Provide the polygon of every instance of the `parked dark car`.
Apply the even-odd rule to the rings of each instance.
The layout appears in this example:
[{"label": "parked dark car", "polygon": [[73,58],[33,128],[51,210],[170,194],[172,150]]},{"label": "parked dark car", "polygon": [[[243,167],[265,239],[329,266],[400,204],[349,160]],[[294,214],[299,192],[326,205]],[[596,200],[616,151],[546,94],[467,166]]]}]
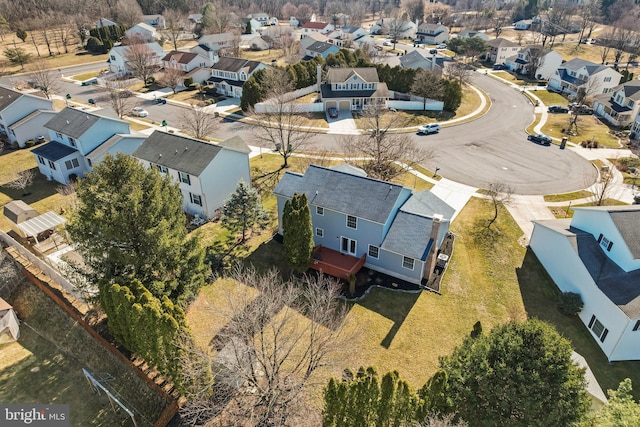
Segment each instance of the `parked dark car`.
[{"label": "parked dark car", "polygon": [[577,114],[582,115],[591,115],[595,112],[592,108],[587,105],[580,105],[576,104],[574,105],[570,105],[572,111]]},{"label": "parked dark car", "polygon": [[550,146],[552,141],[552,139],[548,136],[544,134],[540,133],[541,134],[529,135],[527,139],[538,144],[546,146]]},{"label": "parked dark car", "polygon": [[566,107],[554,105],[553,105],[548,108],[548,112],[551,113],[568,113],[570,108]]},{"label": "parked dark car", "polygon": [[505,69],[505,65],[503,64],[494,64],[493,66],[493,70],[503,70]]},{"label": "parked dark car", "polygon": [[330,118],[337,118],[339,114],[337,109],[335,108],[329,108],[328,110],[328,114]]}]

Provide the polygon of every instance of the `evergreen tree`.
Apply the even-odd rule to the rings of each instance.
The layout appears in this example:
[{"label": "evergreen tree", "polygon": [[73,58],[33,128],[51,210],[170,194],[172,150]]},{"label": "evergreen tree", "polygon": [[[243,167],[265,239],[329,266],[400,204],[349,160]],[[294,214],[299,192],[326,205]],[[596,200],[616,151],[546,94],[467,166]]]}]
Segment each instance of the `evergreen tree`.
[{"label": "evergreen tree", "polygon": [[201,24],[204,29],[207,30],[211,29],[215,24],[216,18],[216,8],[214,4],[209,2],[203,6],[202,13]]},{"label": "evergreen tree", "polygon": [[16,32],[16,36],[24,43],[27,37],[27,32],[24,30],[20,28],[18,28]]},{"label": "evergreen tree", "polygon": [[6,48],[4,51],[4,55],[11,63],[16,64],[21,66],[21,69],[24,69],[24,65],[30,60],[31,56],[25,49],[18,47],[12,48]]},{"label": "evergreen tree", "polygon": [[260,196],[257,191],[241,180],[237,186],[235,191],[226,202],[224,206],[221,221],[223,226],[232,231],[241,233],[241,243],[246,242],[246,232],[256,228],[265,229],[269,221],[268,212],[263,209]]},{"label": "evergreen tree", "polygon": [[444,79],[442,80],[444,88],[442,99],[444,104],[443,109],[446,111],[455,112],[461,104],[462,98],[462,88],[459,82],[455,80]]},{"label": "evergreen tree", "polygon": [[608,403],[596,414],[595,418],[597,426],[603,427],[636,426],[640,425],[640,403],[634,400],[632,393],[632,384],[631,379],[627,378],[619,384],[617,391],[608,390]]},{"label": "evergreen tree", "polygon": [[182,196],[178,186],[168,175],[163,178],[156,169],[148,170],[131,156],[119,154],[115,157],[107,156],[77,184],[78,207],[67,225],[67,230],[88,267],[84,273],[91,282],[96,283],[102,278],[106,283],[127,282],[136,279],[157,298],[167,297],[175,303],[185,303],[205,282],[204,252],[198,239],[187,235]]},{"label": "evergreen tree", "polygon": [[530,320],[525,322],[512,322],[496,327],[488,334],[482,334],[475,338],[469,337],[449,355],[440,359],[441,375],[431,384],[435,388],[421,393],[426,396],[428,410],[438,409],[438,405],[445,405],[444,412],[455,413],[472,426],[511,427],[536,425],[543,426],[569,426],[581,421],[590,408],[590,403],[585,391],[584,369],[577,367],[571,359],[572,348],[570,342],[564,338],[550,325],[538,320]]},{"label": "evergreen tree", "polygon": [[299,194],[295,193],[291,199],[286,201],[283,212],[282,222],[285,251],[286,258],[290,266],[298,272],[303,272],[308,269],[312,254],[314,245],[313,238],[313,231],[310,211],[306,194]]},{"label": "evergreen tree", "polygon": [[252,75],[243,85],[243,89],[240,106],[243,111],[246,111],[253,107],[255,104],[264,100],[266,93],[266,89],[264,82],[266,71],[261,69],[252,74]]}]

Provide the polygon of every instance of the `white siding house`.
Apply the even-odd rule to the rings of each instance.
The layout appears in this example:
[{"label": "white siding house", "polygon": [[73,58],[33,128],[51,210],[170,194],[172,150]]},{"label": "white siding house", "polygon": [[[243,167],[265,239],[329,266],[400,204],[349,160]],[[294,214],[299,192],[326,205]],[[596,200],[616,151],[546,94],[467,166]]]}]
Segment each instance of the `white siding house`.
[{"label": "white siding house", "polygon": [[533,66],[534,77],[539,79],[548,80],[555,72],[562,62],[562,56],[557,52],[538,46],[526,46],[519,51],[517,55],[507,58],[505,62],[506,67],[511,71],[523,74],[529,74]]},{"label": "white siding house", "polygon": [[152,42],[160,39],[161,38],[159,34],[154,27],[143,22],[137,24],[125,31],[125,36],[130,39],[138,39],[143,40],[147,42]]},{"label": "white siding house", "polygon": [[575,208],[573,219],[560,220],[534,221],[534,230],[529,245],[561,291],[579,293],[585,306],[579,316],[609,361],[640,360],[640,226],[640,206],[615,206],[611,207],[585,207]]},{"label": "white siding house", "polygon": [[587,91],[587,96],[594,96],[611,92],[619,83],[622,75],[610,67],[598,64],[578,58],[574,58],[560,65],[549,79],[548,85],[550,89],[575,96],[580,87]]},{"label": "white siding house", "polygon": [[595,97],[594,108],[595,114],[605,119],[610,122],[615,126],[626,126],[632,123],[638,115],[640,111],[640,80],[633,80],[627,82],[612,89],[610,93],[606,93]]},{"label": "white siding house", "polygon": [[214,86],[219,94],[239,98],[242,96],[242,86],[254,72],[260,69],[266,68],[266,65],[261,62],[237,58],[223,57],[212,67],[211,76],[207,81]]},{"label": "white siding house", "polygon": [[[46,115],[40,115],[39,111],[48,111],[53,112],[53,101],[45,98],[20,92],[5,86],[0,86],[0,133],[5,135],[10,144],[16,142],[19,147],[23,147],[26,141],[46,133],[42,126],[45,123],[41,122]],[[28,127],[25,125],[28,121]]]},{"label": "white siding house", "polygon": [[154,131],[133,154],[144,166],[157,168],[162,174],[168,174],[178,183],[183,196],[185,212],[205,218],[211,218],[235,190],[238,182],[242,180],[250,185],[249,149],[238,136],[217,144],[158,131]]},{"label": "white siding house", "polygon": [[[131,71],[127,64],[128,63],[127,56],[129,47],[125,45],[119,45],[112,48],[109,53],[109,58],[107,61],[109,64],[109,70],[113,73],[123,75],[129,74]],[[149,58],[150,63],[161,65],[161,60],[165,54],[161,46],[155,42],[147,43],[145,45],[148,50]]]}]

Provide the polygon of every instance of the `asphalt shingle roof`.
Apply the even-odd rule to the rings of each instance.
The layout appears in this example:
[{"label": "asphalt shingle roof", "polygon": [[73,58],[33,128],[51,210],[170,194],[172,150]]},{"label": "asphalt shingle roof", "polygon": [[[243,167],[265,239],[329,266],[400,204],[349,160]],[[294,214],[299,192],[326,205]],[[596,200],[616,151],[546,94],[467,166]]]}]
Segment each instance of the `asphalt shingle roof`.
[{"label": "asphalt shingle roof", "polygon": [[212,69],[217,70],[229,71],[234,72],[239,72],[243,69],[247,74],[247,75],[251,74],[255,68],[259,66],[261,63],[257,61],[248,60],[239,58],[227,57],[221,57],[217,63],[212,66]]},{"label": "asphalt shingle roof", "polygon": [[327,81],[333,83],[343,83],[356,74],[362,78],[366,82],[379,82],[379,79],[376,67],[362,67],[360,68],[329,68],[327,75]]},{"label": "asphalt shingle roof", "polygon": [[456,210],[430,191],[426,191],[415,192],[403,205],[400,210],[409,213],[430,217],[432,217],[437,214],[442,215],[444,219],[451,219],[455,213]]},{"label": "asphalt shingle roof", "polygon": [[189,52],[175,51],[171,51],[161,59],[168,62],[173,58],[177,63],[182,64],[187,64],[193,59],[198,56],[196,53]]},{"label": "asphalt shingle roof", "polygon": [[221,146],[190,138],[163,132],[156,130],[143,142],[133,155],[138,158],[195,176],[199,176],[223,148]]},{"label": "asphalt shingle roof", "polygon": [[430,237],[433,222],[432,218],[427,218],[422,216],[400,211],[396,216],[381,246],[382,249],[401,254],[416,259],[425,260],[430,247],[433,243]]},{"label": "asphalt shingle roof", "polygon": [[292,197],[294,193],[305,193],[311,205],[315,205],[382,224],[388,220],[405,187],[395,184],[355,175],[314,165],[311,165],[303,175],[286,172],[276,187],[273,193],[286,197]]},{"label": "asphalt shingle roof", "polygon": [[321,84],[321,95],[323,99],[348,98],[362,97],[371,98],[389,98],[390,95],[386,83],[378,83],[376,89],[360,90],[345,90],[333,91],[330,84]]},{"label": "asphalt shingle roof", "polygon": [[629,249],[635,259],[640,259],[640,208],[635,209],[628,206],[621,206],[619,207],[610,207],[607,209],[611,218],[618,229]]},{"label": "asphalt shingle roof", "polygon": [[332,44],[326,42],[320,41],[316,41],[307,47],[306,50],[313,52],[320,53],[322,53],[332,48],[336,48],[336,46]]},{"label": "asphalt shingle roof", "polygon": [[78,151],[78,150],[74,148],[56,141],[52,141],[40,146],[39,146],[32,150],[32,153],[39,155],[46,159],[50,160],[54,162],[59,160],[72,154]]},{"label": "asphalt shingle roof", "polygon": [[21,93],[3,86],[0,86],[0,112],[6,108],[18,99],[25,95]]},{"label": "asphalt shingle roof", "polygon": [[101,120],[120,121],[116,119],[67,107],[66,107],[43,126],[46,128],[74,138],[79,138],[96,123]]}]

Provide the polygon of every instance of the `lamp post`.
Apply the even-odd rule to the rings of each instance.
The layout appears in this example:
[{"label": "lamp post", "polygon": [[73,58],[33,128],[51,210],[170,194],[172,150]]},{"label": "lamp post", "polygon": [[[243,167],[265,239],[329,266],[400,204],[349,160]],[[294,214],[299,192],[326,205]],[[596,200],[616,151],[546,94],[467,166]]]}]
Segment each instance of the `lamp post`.
[{"label": "lamp post", "polygon": [[565,213],[565,218],[567,218],[568,217],[571,206],[571,201],[569,201],[569,204],[566,212]]},{"label": "lamp post", "polygon": [[433,178],[436,178],[439,170],[441,169],[438,167],[436,167],[434,173]]}]

